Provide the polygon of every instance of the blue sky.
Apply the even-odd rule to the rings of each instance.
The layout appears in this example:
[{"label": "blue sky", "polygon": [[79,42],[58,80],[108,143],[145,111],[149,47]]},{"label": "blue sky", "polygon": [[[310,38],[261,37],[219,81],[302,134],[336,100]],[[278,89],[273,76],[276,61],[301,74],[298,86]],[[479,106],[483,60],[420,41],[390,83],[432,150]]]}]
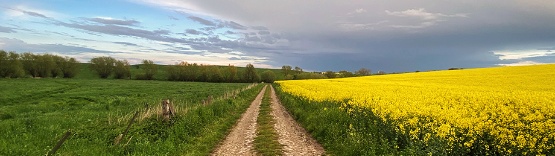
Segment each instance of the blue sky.
[{"label": "blue sky", "polygon": [[255,67],[278,68],[284,65],[298,66],[306,70],[318,71],[335,70],[346,70],[353,71],[363,67],[378,71],[394,72],[445,69],[453,67],[471,68],[504,65],[517,65],[555,63],[555,32],[555,1],[534,0],[452,1],[417,0],[413,1],[341,0],[319,1],[274,0],[264,1],[242,0],[230,1],[194,0],[102,0],[90,1],[56,0],[16,1],[0,0],[0,49],[19,52],[48,53],[75,57],[84,63],[96,56],[110,56],[136,63],[144,59],[152,60],[160,64],[173,64],[182,61],[207,64],[243,66],[251,62]]}]

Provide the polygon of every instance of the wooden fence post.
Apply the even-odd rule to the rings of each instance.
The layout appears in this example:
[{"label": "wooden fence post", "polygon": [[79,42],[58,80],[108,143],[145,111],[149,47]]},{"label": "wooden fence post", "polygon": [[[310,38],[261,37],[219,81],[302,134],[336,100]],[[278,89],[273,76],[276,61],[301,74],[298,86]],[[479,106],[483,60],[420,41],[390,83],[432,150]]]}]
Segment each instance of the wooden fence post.
[{"label": "wooden fence post", "polygon": [[168,98],[167,100],[163,100],[162,103],[162,114],[164,118],[165,121],[169,121],[175,114],[175,110],[173,105],[169,100]]},{"label": "wooden fence post", "polygon": [[134,122],[135,118],[138,116],[139,112],[140,111],[136,111],[136,112],[133,117],[130,121],[125,131],[117,137],[114,143],[116,145],[118,145],[122,139],[123,139],[128,132],[131,126]]},{"label": "wooden fence post", "polygon": [[57,143],[50,152],[49,151],[47,155],[49,155],[47,156],[54,155],[56,152],[62,145],[65,141],[71,134],[71,130],[68,130],[63,136]]}]

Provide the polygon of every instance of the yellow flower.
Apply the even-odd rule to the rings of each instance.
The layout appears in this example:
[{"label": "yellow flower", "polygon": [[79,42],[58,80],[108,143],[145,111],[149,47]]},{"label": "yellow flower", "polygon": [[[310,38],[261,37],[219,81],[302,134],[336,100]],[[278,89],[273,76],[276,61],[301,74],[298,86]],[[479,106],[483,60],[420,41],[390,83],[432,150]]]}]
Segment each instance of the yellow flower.
[{"label": "yellow flower", "polygon": [[[487,133],[492,136],[496,145],[490,145],[502,153],[512,154],[523,149],[532,149],[531,154],[554,149],[555,145],[549,143],[555,136],[555,64],[544,65],[455,70],[399,74],[333,79],[282,81],[277,82],[285,93],[304,98],[313,101],[333,101],[338,103],[340,108],[348,108],[347,112],[352,115],[359,113],[359,109],[353,110],[353,107],[367,108],[366,110],[397,126],[400,133],[409,132],[412,139],[418,140],[419,133],[426,133],[423,139],[426,143],[432,137],[444,138],[451,145],[457,143],[467,147],[472,146],[477,138]],[[462,137],[454,135],[464,133]],[[461,131],[465,129],[468,133]],[[517,153],[520,155],[528,153]]]}]

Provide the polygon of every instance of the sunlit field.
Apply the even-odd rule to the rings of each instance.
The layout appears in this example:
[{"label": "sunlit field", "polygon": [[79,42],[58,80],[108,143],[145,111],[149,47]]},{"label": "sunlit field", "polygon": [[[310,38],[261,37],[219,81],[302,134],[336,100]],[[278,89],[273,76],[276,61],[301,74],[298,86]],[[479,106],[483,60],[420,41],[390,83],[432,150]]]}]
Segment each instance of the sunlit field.
[{"label": "sunlit field", "polygon": [[[277,82],[283,92],[301,101],[306,100],[305,104],[313,104],[330,102],[353,118],[362,119],[355,116],[379,117],[379,122],[385,123],[383,129],[391,128],[392,136],[388,136],[391,148],[406,152],[408,148],[417,146],[423,149],[424,153],[465,154],[553,154],[555,145],[555,65],[534,65],[536,66],[503,67],[425,72],[337,79],[288,81]],[[350,135],[373,135],[365,131],[370,125],[363,125],[349,124],[347,128],[352,130],[348,131]]]},{"label": "sunlit field", "polygon": [[[236,121],[261,89],[261,86],[246,90],[248,83],[211,83],[123,80],[79,79],[61,79],[45,78],[43,79],[0,79],[0,155],[44,155],[50,151],[66,131],[71,130],[71,134],[56,154],[65,155],[158,155],[162,154],[177,155],[185,154],[200,155],[207,155],[210,151],[225,135],[227,131]],[[176,115],[171,122],[164,122],[161,117],[161,99],[170,99],[175,106]],[[114,143],[118,135],[124,132],[135,112],[140,113],[120,145]],[[209,97],[213,97],[211,104],[202,104]]]}]

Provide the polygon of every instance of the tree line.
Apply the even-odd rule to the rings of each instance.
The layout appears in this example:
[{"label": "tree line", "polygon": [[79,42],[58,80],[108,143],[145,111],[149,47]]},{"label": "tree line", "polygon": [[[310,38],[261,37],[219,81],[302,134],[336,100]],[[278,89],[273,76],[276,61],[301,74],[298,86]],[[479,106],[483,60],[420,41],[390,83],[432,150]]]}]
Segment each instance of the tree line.
[{"label": "tree line", "polygon": [[[198,64],[194,63],[181,62],[174,65],[170,65],[166,67],[166,79],[172,81],[210,82],[245,83],[263,82],[270,83],[275,82],[275,74],[271,71],[268,70],[258,74],[254,66],[251,64],[246,65],[245,70],[240,72],[235,66],[229,65],[226,67],[211,65]],[[113,75],[117,79],[131,79],[131,66],[127,60],[117,60],[113,57],[97,57],[90,60],[90,68],[101,78],[107,78]],[[154,64],[154,62],[150,60],[143,60],[141,65],[136,66],[141,69],[141,73],[135,75],[135,78],[141,80],[153,80],[158,72],[158,65]]]},{"label": "tree line", "polygon": [[[150,60],[143,60],[142,64],[133,66],[126,60],[118,60],[112,57],[103,56],[90,59],[89,69],[91,70],[101,78],[106,78],[113,77],[117,79],[130,79],[133,77],[139,80],[146,80],[163,79],[173,81],[215,82],[238,83],[245,83],[262,82],[271,83],[278,79],[274,71],[268,70],[258,73],[253,64],[247,64],[243,70],[238,70],[238,68],[232,65],[224,66],[206,65],[202,64],[182,62],[172,65],[165,66],[166,77],[155,77],[159,72],[159,66]],[[40,54],[7,52],[0,49],[0,77],[5,78],[36,77],[55,77],[72,78],[76,76],[80,69],[79,63],[76,59],[49,54]],[[371,75],[370,69],[362,68],[354,73],[344,70],[337,72],[330,71],[322,72],[304,72],[302,68],[285,65],[281,70],[283,77],[279,79],[290,80],[315,79],[336,78],[360,76],[366,76]],[[132,75],[131,70],[132,66],[140,69],[140,73]]]},{"label": "tree line", "polygon": [[38,54],[26,53],[20,54],[13,52],[7,52],[3,50],[0,50],[0,77],[5,78],[37,77],[42,77],[44,78],[49,77],[72,78],[76,76],[79,71],[79,63],[76,59],[68,57],[63,57],[55,55],[49,54]]},{"label": "tree line", "polygon": [[247,64],[244,71],[238,71],[236,67],[232,65],[228,65],[227,67],[223,67],[212,65],[206,65],[193,63],[181,62],[180,63],[167,67],[168,80],[173,81],[187,81],[210,82],[218,82],[237,83],[235,82],[243,83],[247,83],[262,82],[271,83],[275,81],[275,73],[269,70],[266,70],[259,75],[255,68],[253,64]]},{"label": "tree line", "polygon": [[[101,57],[96,57],[91,59],[89,67],[92,70],[101,78],[105,79],[113,75],[117,79],[131,79],[131,67],[130,63],[126,60],[118,60],[111,57],[103,56]],[[143,60],[142,65],[138,66],[142,72],[136,75],[135,78],[139,80],[153,80],[155,75],[158,71],[158,65],[154,64],[154,62],[150,60]]]},{"label": "tree line", "polygon": [[312,79],[317,79],[338,78],[350,77],[363,76],[368,76],[372,74],[370,69],[364,68],[362,68],[358,70],[354,73],[344,70],[342,70],[338,72],[331,71],[321,72],[303,72],[303,69],[297,66],[293,68],[291,66],[285,65],[281,68],[285,80],[291,80]]}]

